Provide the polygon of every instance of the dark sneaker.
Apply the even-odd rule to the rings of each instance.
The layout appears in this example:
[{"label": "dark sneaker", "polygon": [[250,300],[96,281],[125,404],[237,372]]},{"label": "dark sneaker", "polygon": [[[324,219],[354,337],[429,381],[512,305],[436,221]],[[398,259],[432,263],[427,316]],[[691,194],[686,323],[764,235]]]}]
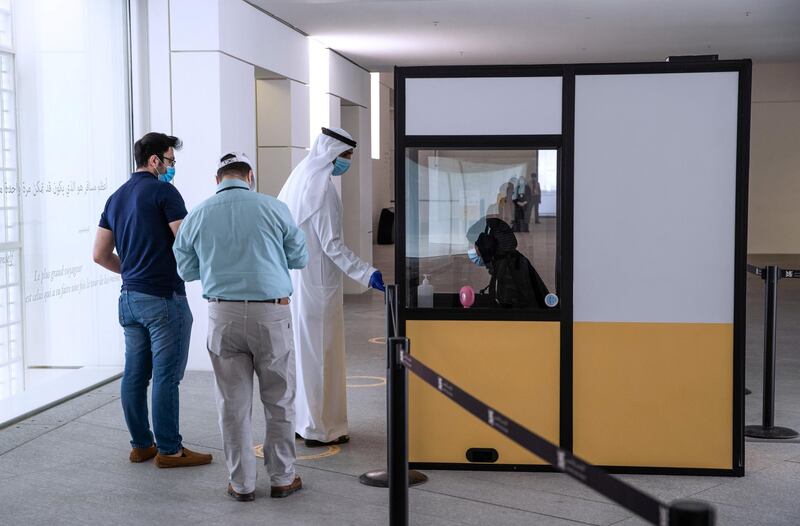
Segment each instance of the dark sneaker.
[{"label": "dark sneaker", "polygon": [[186,448],[182,448],[182,455],[176,457],[158,454],[155,461],[157,467],[162,468],[186,467],[203,465],[211,463],[213,458],[211,454],[206,454],[194,452]]},{"label": "dark sneaker", "polygon": [[283,498],[288,496],[302,488],[302,482],[300,476],[295,476],[294,480],[291,484],[283,486],[271,486],[270,497],[275,498]]},{"label": "dark sneaker", "polygon": [[144,462],[151,459],[157,455],[158,450],[155,444],[154,444],[147,448],[132,448],[129,456],[129,460],[134,463]]},{"label": "dark sneaker", "polygon": [[227,488],[227,492],[231,497],[240,502],[250,502],[255,500],[255,492],[246,493],[246,494],[239,493],[235,491],[230,483],[229,483]]},{"label": "dark sneaker", "polygon": [[305,447],[310,448],[329,446],[334,445],[338,445],[348,443],[350,439],[349,435],[343,435],[332,441],[328,442],[319,441],[311,439],[304,439],[304,443]]}]

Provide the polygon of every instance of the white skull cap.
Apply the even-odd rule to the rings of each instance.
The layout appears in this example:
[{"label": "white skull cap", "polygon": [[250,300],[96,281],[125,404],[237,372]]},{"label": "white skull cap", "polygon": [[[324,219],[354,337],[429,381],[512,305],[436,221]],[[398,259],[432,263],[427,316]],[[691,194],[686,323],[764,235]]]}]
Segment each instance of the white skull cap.
[{"label": "white skull cap", "polygon": [[[252,169],[253,165],[247,156],[242,152],[229,152],[222,156],[218,166],[218,170],[228,165],[239,162],[245,163]],[[226,159],[227,156],[232,156]]]}]

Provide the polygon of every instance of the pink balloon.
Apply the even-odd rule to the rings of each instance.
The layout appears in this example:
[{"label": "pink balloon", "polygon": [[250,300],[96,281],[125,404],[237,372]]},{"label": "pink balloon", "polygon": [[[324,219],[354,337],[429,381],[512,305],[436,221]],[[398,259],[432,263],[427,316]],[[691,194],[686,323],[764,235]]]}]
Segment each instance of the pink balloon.
[{"label": "pink balloon", "polygon": [[474,289],[470,286],[467,285],[462,287],[459,294],[460,302],[464,308],[470,308],[473,304],[475,300],[475,296]]}]

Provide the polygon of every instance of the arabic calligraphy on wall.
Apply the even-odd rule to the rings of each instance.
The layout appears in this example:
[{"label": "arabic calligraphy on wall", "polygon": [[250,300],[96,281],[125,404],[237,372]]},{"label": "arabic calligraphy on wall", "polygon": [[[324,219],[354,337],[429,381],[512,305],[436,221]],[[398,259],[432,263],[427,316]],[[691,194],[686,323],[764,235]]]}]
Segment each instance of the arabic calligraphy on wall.
[{"label": "arabic calligraphy on wall", "polygon": [[23,197],[31,197],[48,196],[69,198],[69,197],[85,195],[96,192],[105,192],[108,188],[108,184],[106,180],[99,182],[68,180],[60,180],[56,181],[38,181],[31,183],[22,182],[19,186],[7,183],[0,185],[0,194],[5,195],[13,195],[17,194]]}]

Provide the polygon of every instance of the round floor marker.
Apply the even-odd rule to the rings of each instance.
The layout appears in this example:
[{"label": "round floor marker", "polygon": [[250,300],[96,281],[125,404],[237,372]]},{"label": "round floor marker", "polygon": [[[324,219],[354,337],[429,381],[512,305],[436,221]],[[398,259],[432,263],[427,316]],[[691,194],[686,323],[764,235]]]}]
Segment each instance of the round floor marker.
[{"label": "round floor marker", "polygon": [[[347,388],[352,388],[378,387],[386,385],[386,380],[384,377],[374,376],[347,376],[348,384],[347,382]],[[348,383],[352,380],[360,380],[362,379],[367,380],[373,381],[369,383]]]},{"label": "round floor marker", "polygon": [[[329,457],[338,454],[341,450],[339,446],[334,445],[330,446],[326,446],[325,450],[319,453],[310,455],[298,455],[296,460],[315,460]],[[258,458],[264,458],[263,444],[254,445],[255,456]]]},{"label": "round floor marker", "polygon": [[376,338],[371,338],[368,340],[370,344],[371,343],[381,345],[385,345],[386,343],[386,337],[374,337]]},{"label": "round floor marker", "polygon": [[311,455],[298,455],[296,460],[315,460],[330,457],[340,453],[341,449],[338,445],[333,445],[331,446],[326,446],[326,450],[320,453],[315,454]]}]

